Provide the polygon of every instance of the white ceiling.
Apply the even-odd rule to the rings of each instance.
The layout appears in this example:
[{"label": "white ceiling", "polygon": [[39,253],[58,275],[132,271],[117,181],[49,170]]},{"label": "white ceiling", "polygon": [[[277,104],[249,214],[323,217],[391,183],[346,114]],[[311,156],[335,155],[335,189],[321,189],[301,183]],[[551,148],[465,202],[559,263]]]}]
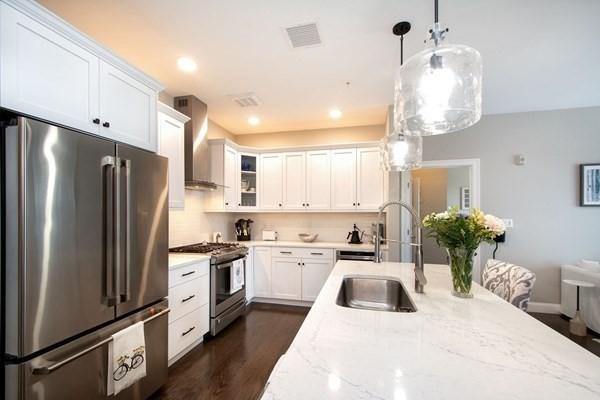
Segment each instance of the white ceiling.
[{"label": "white ceiling", "polygon": [[[433,1],[415,0],[171,0],[40,0],[42,4],[165,84],[170,95],[193,94],[208,103],[210,118],[236,134],[372,124],[383,124],[387,105],[392,103],[394,73],[399,61],[399,42],[390,30],[397,21],[408,20],[414,27],[405,40],[405,57],[421,50],[432,19]],[[600,105],[600,44],[597,31],[597,20],[600,15],[600,0],[498,0],[494,1],[442,0],[440,6],[440,21],[450,28],[449,41],[470,45],[481,52],[484,64],[484,114],[580,107]],[[321,46],[294,50],[290,46],[282,28],[308,22],[317,22],[323,42]],[[257,108],[239,108],[228,95],[254,91],[263,102]],[[194,74],[186,74],[176,69],[176,59],[184,54],[198,61],[199,68]],[[345,113],[340,120],[330,121],[327,111],[336,105]],[[256,127],[249,127],[247,119],[252,113],[260,116],[262,123]]]}]

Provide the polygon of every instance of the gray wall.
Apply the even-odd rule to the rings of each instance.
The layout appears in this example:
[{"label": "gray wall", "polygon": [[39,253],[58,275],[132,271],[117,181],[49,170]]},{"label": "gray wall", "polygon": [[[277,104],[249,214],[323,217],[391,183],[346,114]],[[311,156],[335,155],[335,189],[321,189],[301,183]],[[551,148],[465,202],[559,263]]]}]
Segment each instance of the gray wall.
[{"label": "gray wall", "polygon": [[[560,302],[560,264],[577,262],[581,258],[600,259],[600,207],[578,207],[579,173],[578,168],[580,163],[600,163],[600,107],[566,110],[508,114],[486,116],[474,126],[464,131],[440,136],[427,137],[424,142],[424,160],[475,158],[481,159],[481,207],[484,211],[501,217],[514,219],[515,227],[507,232],[507,242],[500,247],[497,258],[528,267],[538,275],[533,295],[533,301],[555,303]],[[513,159],[518,153],[526,156],[526,166],[516,166]],[[491,246],[483,245],[482,263],[491,256]]]}]

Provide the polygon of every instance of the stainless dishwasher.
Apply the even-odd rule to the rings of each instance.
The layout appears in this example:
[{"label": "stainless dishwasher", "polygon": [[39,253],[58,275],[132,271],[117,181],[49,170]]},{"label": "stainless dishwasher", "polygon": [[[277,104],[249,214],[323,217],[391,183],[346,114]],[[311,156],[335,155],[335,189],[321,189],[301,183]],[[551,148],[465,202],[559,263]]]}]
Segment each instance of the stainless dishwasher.
[{"label": "stainless dishwasher", "polygon": [[336,250],[336,261],[342,260],[363,261],[373,262],[375,258],[375,252],[372,250],[367,250],[363,251],[357,250]]}]

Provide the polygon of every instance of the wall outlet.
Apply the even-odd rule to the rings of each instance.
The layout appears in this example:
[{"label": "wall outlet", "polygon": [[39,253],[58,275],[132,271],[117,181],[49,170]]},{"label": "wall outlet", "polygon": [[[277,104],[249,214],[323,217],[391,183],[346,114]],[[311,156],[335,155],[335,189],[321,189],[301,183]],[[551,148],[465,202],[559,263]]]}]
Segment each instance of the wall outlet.
[{"label": "wall outlet", "polygon": [[504,223],[506,228],[514,228],[514,226],[513,219],[502,219],[502,220]]}]

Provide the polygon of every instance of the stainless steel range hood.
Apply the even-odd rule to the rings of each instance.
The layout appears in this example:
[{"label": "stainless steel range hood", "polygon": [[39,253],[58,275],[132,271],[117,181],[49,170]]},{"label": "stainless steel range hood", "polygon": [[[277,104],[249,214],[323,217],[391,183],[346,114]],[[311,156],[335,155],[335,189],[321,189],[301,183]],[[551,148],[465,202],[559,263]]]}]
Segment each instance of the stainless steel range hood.
[{"label": "stainless steel range hood", "polygon": [[208,133],[208,122],[207,105],[193,95],[175,97],[174,102],[174,108],[178,111],[191,118],[185,125],[185,142],[184,146],[185,162],[185,188],[195,190],[213,190],[217,189],[218,185],[211,181],[210,166],[210,152],[207,135]]}]

